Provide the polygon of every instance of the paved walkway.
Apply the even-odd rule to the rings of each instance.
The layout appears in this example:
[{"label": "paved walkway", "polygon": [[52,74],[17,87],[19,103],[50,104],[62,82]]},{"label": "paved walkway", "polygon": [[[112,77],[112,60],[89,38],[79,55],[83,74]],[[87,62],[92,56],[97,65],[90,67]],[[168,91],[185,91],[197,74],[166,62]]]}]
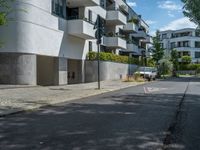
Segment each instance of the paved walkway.
[{"label": "paved walkway", "polygon": [[133,86],[135,86],[142,83],[127,82],[117,81],[104,81],[100,83],[102,88],[101,90],[97,90],[97,84],[96,82],[92,83],[82,84],[71,85],[55,86],[49,86],[45,87],[37,86],[24,86],[4,85],[0,85],[0,117],[3,116],[11,114],[20,112],[22,111],[35,109],[44,106],[49,105],[53,105],[59,103],[65,102],[85,97],[96,95],[107,92],[117,90],[128,87]]}]

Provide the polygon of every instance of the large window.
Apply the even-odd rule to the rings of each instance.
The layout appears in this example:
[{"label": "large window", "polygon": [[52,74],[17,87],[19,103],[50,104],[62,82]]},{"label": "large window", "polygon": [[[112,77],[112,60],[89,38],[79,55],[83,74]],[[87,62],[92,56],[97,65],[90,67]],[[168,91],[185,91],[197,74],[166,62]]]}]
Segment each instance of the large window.
[{"label": "large window", "polygon": [[197,42],[196,40],[195,44],[195,48],[200,48],[200,42]]},{"label": "large window", "polygon": [[195,58],[200,58],[200,52],[195,52]]},{"label": "large window", "polygon": [[65,18],[65,16],[66,10],[65,12],[66,8],[66,0],[52,0],[52,13],[60,17]]}]

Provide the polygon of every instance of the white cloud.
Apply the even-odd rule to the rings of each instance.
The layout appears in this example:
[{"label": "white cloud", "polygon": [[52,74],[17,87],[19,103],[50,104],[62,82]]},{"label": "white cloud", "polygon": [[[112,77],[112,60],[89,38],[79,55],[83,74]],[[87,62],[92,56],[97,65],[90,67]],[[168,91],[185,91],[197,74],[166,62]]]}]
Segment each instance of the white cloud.
[{"label": "white cloud", "polygon": [[151,20],[147,20],[145,21],[148,25],[152,25],[158,23],[155,21]]},{"label": "white cloud", "polygon": [[169,17],[175,17],[175,16],[171,11],[167,11],[169,12],[167,13]]},{"label": "white cloud", "polygon": [[127,2],[130,7],[136,7],[137,6],[136,2],[134,2],[130,0]]},{"label": "white cloud", "polygon": [[178,19],[171,22],[167,25],[161,28],[160,27],[160,31],[169,30],[176,30],[184,28],[195,28],[198,26],[196,25],[192,22],[186,17],[184,17],[179,19]]},{"label": "white cloud", "polygon": [[178,4],[177,4],[174,2],[170,0],[168,0],[164,1],[158,2],[158,6],[159,8],[168,10],[172,11],[177,10],[181,10],[182,8],[182,6]]},{"label": "white cloud", "polygon": [[156,37],[156,31],[154,30],[152,31],[150,31],[149,34],[154,37],[155,35]]}]

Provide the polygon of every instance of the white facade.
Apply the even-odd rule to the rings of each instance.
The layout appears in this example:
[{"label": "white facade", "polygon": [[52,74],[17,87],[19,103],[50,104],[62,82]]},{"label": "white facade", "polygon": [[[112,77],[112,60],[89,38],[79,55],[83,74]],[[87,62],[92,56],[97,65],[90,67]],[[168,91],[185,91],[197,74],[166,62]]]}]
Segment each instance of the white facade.
[{"label": "white facade", "polygon": [[[127,37],[135,36],[132,33],[136,34],[140,26],[145,26],[146,30],[142,39],[148,31],[148,27],[142,19],[137,14],[133,14],[140,20],[138,24],[127,25],[127,21],[131,18],[132,14],[130,14],[130,7],[122,0],[113,0],[109,1],[103,0],[56,0],[62,2],[62,16],[57,15],[53,12],[59,8],[54,8],[52,0],[18,0],[12,6],[17,10],[25,10],[23,11],[17,11],[11,14],[12,21],[5,26],[0,28],[1,41],[5,43],[3,47],[0,50],[0,54],[9,53],[22,54],[27,54],[39,56],[45,56],[66,59],[78,60],[83,64],[78,66],[79,68],[85,64],[81,61],[85,61],[87,54],[92,46],[92,51],[97,51],[97,46],[95,36],[94,22],[95,22],[99,14],[105,21],[105,35],[107,40],[102,43],[103,50],[112,52],[123,51],[127,51]],[[130,31],[123,35],[119,32],[126,30]],[[140,37],[136,37],[140,42]],[[59,64],[60,60],[58,62],[58,68],[60,68]],[[77,15],[73,15],[76,11]],[[70,68],[68,63],[66,66]],[[72,73],[78,71],[72,71]],[[75,63],[73,63],[74,67]]]},{"label": "white facade", "polygon": [[[196,29],[189,28],[185,28],[185,29],[178,30],[172,31],[174,30],[163,31],[159,33],[160,38],[160,42],[162,46],[165,50],[165,54],[169,56],[172,49],[176,49],[178,51],[179,55],[179,57],[181,57],[185,55],[188,55],[192,57],[192,62],[195,63],[199,63],[200,61],[200,36]],[[180,58],[179,60],[181,60]]]}]

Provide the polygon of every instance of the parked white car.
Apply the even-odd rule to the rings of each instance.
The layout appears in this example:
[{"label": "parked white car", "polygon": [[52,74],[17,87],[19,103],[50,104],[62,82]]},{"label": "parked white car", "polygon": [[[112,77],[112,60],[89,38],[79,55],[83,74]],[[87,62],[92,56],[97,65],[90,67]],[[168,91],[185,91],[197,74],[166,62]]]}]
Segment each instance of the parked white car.
[{"label": "parked white car", "polygon": [[153,79],[154,81],[156,79],[157,73],[157,69],[152,67],[139,67],[137,72],[135,72],[141,75],[141,76],[149,80],[149,81]]}]

